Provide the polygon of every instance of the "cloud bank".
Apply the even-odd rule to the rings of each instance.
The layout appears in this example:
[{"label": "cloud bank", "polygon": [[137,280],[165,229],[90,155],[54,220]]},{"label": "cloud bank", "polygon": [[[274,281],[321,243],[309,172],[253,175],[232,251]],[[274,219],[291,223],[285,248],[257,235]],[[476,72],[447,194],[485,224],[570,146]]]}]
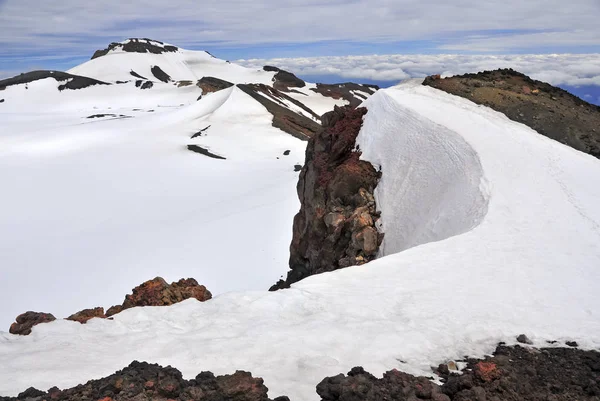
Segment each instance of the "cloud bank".
[{"label": "cloud bank", "polygon": [[[30,0],[0,0],[0,58],[12,55],[25,56],[43,52],[88,55],[96,48],[103,48],[111,41],[134,37],[149,37],[189,48],[202,49],[215,46],[243,48],[248,46],[332,43],[331,51],[335,51],[335,44],[360,43],[365,54],[369,54],[367,44],[395,47],[398,53],[409,47],[425,48],[433,52],[530,52],[542,49],[546,52],[598,52],[600,48],[600,2],[596,0],[502,0],[393,0],[206,0],[199,2],[192,0],[145,0],[88,2],[77,0],[48,1]],[[315,55],[308,49],[302,54],[295,48],[290,48],[294,55]]]},{"label": "cloud bank", "polygon": [[511,68],[537,79],[555,85],[567,85],[574,86],[593,85],[600,86],[600,54],[550,54],[544,55],[383,55],[295,58],[253,59],[235,61],[248,67],[261,68],[265,65],[274,65],[304,77],[329,75],[333,75],[349,79],[366,79],[380,81],[399,81],[409,78],[423,77],[434,74],[441,74],[445,76],[503,68]]}]

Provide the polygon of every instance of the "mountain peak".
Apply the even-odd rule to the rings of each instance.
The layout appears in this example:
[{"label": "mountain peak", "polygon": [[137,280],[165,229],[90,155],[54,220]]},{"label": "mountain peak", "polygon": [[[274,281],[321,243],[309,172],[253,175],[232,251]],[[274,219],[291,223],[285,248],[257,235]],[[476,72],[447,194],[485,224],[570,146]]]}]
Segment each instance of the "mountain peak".
[{"label": "mountain peak", "polygon": [[111,51],[120,50],[125,52],[138,53],[145,53],[160,54],[172,52],[176,52],[180,49],[176,46],[170,45],[163,42],[146,38],[130,38],[121,42],[112,42],[107,48],[96,51],[92,57],[92,59],[104,56]]}]

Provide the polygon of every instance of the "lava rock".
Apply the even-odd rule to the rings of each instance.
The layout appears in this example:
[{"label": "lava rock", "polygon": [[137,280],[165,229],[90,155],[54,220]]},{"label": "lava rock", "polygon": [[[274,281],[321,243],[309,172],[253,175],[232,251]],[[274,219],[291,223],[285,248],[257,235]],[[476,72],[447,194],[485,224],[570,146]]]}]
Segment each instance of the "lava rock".
[{"label": "lava rock", "polygon": [[97,307],[92,309],[85,309],[74,314],[66,318],[66,320],[76,321],[82,324],[84,324],[89,320],[93,318],[107,318],[104,312],[104,308],[100,307]]},{"label": "lava rock", "polygon": [[16,317],[16,322],[11,325],[9,331],[11,334],[22,335],[27,335],[31,334],[32,327],[39,324],[51,322],[57,319],[51,314],[38,312],[28,311]]},{"label": "lava rock", "polygon": [[158,66],[153,66],[151,69],[152,74],[159,80],[165,83],[167,83],[171,81],[171,77],[166,73]]},{"label": "lava rock", "polygon": [[190,278],[181,280],[168,284],[162,277],[156,277],[155,279],[147,281],[132,290],[132,294],[127,294],[122,305],[112,307],[107,310],[106,315],[108,317],[127,309],[139,306],[166,306],[174,304],[190,298],[194,298],[201,302],[211,299],[212,295],[205,286],[199,285],[195,279]]},{"label": "lava rock", "polygon": [[214,92],[231,87],[233,83],[217,78],[208,76],[207,77],[203,77],[197,82],[197,86],[202,89],[202,93],[205,94]]},{"label": "lava rock", "polygon": [[524,334],[521,334],[516,338],[519,343],[525,344],[529,344],[530,345],[534,343]]}]

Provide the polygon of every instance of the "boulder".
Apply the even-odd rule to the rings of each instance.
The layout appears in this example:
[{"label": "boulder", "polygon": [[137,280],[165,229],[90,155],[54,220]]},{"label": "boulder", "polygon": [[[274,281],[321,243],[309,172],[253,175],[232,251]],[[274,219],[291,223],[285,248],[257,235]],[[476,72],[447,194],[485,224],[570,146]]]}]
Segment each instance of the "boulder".
[{"label": "boulder", "polygon": [[147,281],[133,289],[131,294],[126,295],[123,305],[110,307],[105,315],[108,317],[127,309],[138,306],[166,306],[174,304],[190,298],[194,298],[202,302],[211,299],[212,295],[205,286],[198,284],[196,280],[192,278],[184,279],[168,284],[162,277],[156,277],[155,279]]},{"label": "boulder", "polygon": [[90,309],[85,309],[74,314],[66,318],[66,320],[76,321],[82,324],[84,324],[89,320],[93,318],[107,318],[104,312],[104,308],[100,307]]},{"label": "boulder", "polygon": [[39,324],[46,323],[56,320],[56,319],[52,314],[39,312],[28,311],[16,317],[16,322],[11,325],[9,331],[11,334],[22,335],[28,335],[32,332],[32,327]]}]

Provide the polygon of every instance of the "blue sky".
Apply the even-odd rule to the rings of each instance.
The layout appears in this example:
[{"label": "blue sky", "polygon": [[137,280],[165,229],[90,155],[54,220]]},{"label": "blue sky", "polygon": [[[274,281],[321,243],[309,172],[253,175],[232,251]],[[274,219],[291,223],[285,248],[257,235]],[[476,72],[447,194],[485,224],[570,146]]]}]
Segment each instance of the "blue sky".
[{"label": "blue sky", "polygon": [[[415,55],[415,62],[419,62],[419,55],[453,54],[465,55],[480,54],[509,54],[513,55],[565,53],[580,54],[600,53],[600,0],[502,0],[357,0],[205,0],[201,2],[190,0],[146,0],[87,2],[76,0],[64,0],[60,2],[42,2],[38,0],[0,0],[0,78],[33,69],[67,69],[89,59],[94,50],[106,47],[111,41],[121,41],[129,37],[147,37],[175,44],[184,48],[208,50],[217,57],[230,60],[402,54]],[[387,81],[385,77],[363,76],[363,80]],[[588,75],[580,74],[579,78],[593,78]]]}]

